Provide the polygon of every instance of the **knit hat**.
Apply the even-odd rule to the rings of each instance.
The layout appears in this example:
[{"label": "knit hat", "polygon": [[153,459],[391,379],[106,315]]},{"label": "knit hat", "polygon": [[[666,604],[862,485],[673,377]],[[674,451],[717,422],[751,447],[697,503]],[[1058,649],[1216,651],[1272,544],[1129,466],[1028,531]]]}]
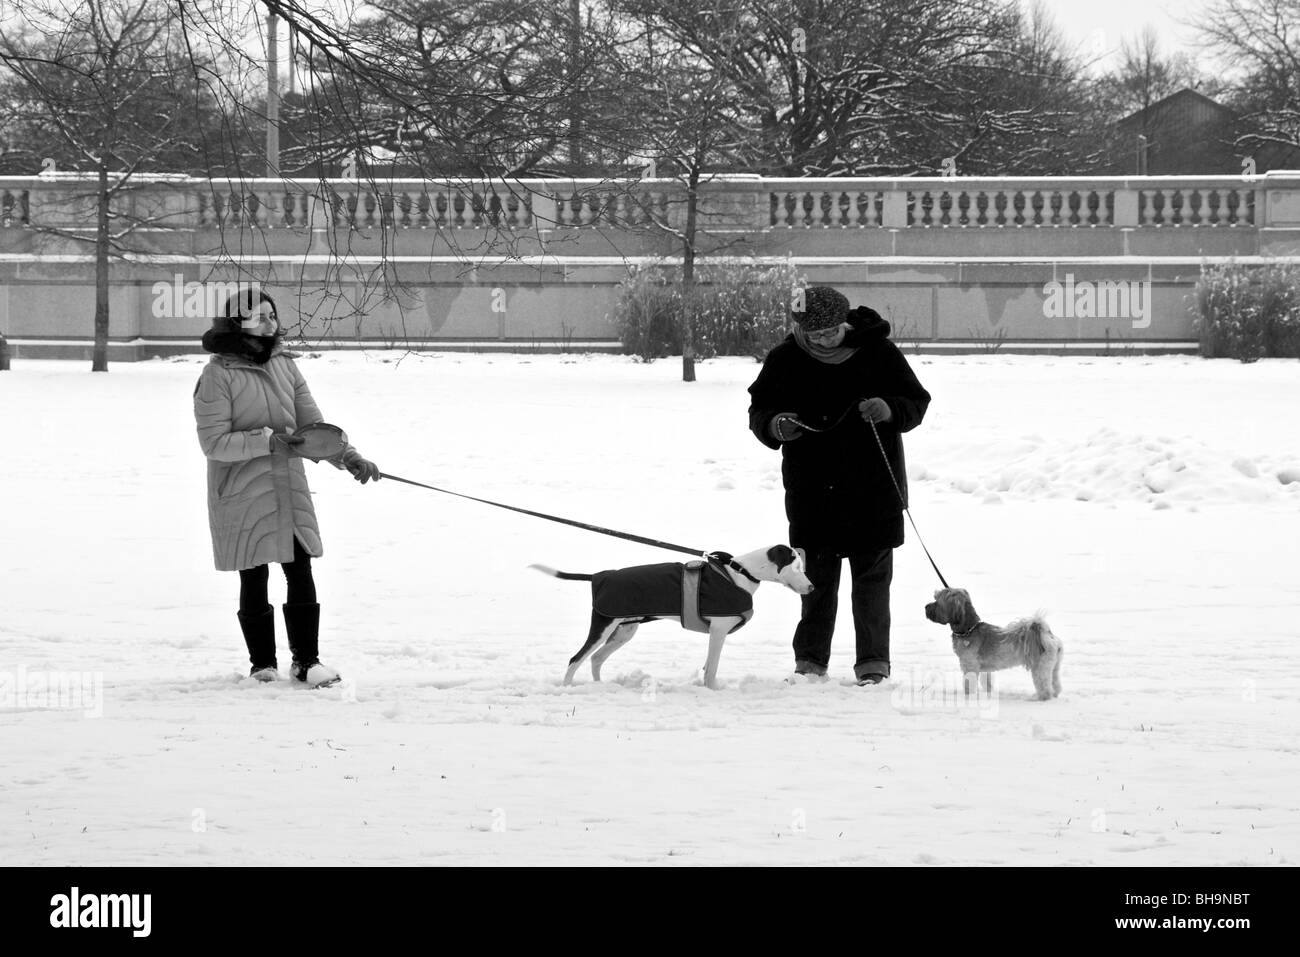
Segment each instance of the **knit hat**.
[{"label": "knit hat", "polygon": [[849,303],[846,297],[831,286],[813,286],[802,290],[804,310],[791,309],[791,317],[806,332],[831,328],[847,321],[849,309]]}]

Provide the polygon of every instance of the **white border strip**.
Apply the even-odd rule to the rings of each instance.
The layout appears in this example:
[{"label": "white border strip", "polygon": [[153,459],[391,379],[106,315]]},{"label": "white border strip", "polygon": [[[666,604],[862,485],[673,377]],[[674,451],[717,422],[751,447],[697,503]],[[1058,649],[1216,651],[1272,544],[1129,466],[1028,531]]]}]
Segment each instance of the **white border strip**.
[{"label": "white border strip", "polygon": [[[282,263],[288,264],[345,266],[350,264],[401,263],[424,264],[455,264],[466,270],[507,266],[627,266],[657,263],[680,264],[683,257],[554,256],[487,257],[472,261],[453,256],[353,255],[338,256],[328,255],[270,254],[254,257],[227,257],[196,255],[167,255],[145,256],[126,254],[118,259],[140,266],[185,264],[210,266]],[[804,256],[732,257],[761,264],[789,263],[802,266],[847,266],[1005,264],[1052,265],[1124,265],[1135,267],[1238,263],[1250,265],[1264,265],[1282,262],[1300,264],[1300,254],[1271,256],[1251,255],[1168,256],[1123,255],[1105,256],[880,256],[846,257]],[[40,254],[0,253],[0,263],[94,263],[93,254]],[[137,280],[113,283],[119,286],[146,282]]]},{"label": "white border strip", "polygon": [[[565,341],[557,339],[517,340],[413,340],[391,347],[385,340],[351,341],[324,343],[285,343],[291,351],[327,351],[343,349],[358,349],[378,351],[412,351],[423,349],[471,348],[484,350],[523,351],[538,348],[561,348],[569,351],[622,349],[619,340]],[[892,340],[901,350],[924,349],[975,349],[982,352],[992,352],[1012,348],[1030,348],[1060,350],[1109,348],[1116,351],[1198,349],[1198,341],[1125,339],[1061,340],[1004,340],[995,344],[980,340]],[[108,348],[130,348],[153,347],[190,348],[201,354],[202,348],[199,340],[138,340],[109,341]],[[10,346],[58,346],[92,348],[94,343],[90,340],[32,339],[8,338]]]}]

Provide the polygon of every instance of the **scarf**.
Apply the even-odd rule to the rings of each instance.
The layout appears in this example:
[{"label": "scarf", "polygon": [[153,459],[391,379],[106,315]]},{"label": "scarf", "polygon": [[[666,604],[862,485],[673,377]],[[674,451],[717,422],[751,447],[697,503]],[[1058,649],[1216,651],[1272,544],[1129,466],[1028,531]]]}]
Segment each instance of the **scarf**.
[{"label": "scarf", "polygon": [[794,338],[799,347],[809,355],[821,362],[829,364],[839,364],[852,357],[858,350],[858,346],[847,347],[842,344],[834,347],[829,347],[810,340],[801,326],[796,326],[793,331]]},{"label": "scarf", "polygon": [[253,336],[257,343],[255,347],[244,341],[244,349],[241,354],[258,365],[265,365],[275,353],[276,349],[280,344],[281,337],[279,333],[271,336]]}]

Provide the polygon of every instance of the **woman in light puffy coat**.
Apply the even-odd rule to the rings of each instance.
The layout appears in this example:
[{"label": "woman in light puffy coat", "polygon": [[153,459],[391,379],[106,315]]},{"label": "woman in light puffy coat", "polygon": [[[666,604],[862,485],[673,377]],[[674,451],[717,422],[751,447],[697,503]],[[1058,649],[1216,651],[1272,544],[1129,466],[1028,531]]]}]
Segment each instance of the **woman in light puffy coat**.
[{"label": "woman in light puffy coat", "polygon": [[[214,354],[200,376],[193,395],[199,443],[206,458],[208,511],[216,569],[240,572],[239,622],[249,651],[252,678],[268,682],[278,678],[274,617],[267,592],[269,562],[280,562],[288,584],[283,616],[292,657],[291,678],[317,687],[340,681],[338,671],[318,661],[319,610],[310,559],[324,554],[302,459],[292,453],[292,446],[303,442],[293,431],[324,420],[299,369],[280,341],[282,334],[273,299],[260,289],[248,289],[232,295],[201,341],[205,350]],[[350,446],[330,461],[363,483],[380,477],[379,469]]]}]

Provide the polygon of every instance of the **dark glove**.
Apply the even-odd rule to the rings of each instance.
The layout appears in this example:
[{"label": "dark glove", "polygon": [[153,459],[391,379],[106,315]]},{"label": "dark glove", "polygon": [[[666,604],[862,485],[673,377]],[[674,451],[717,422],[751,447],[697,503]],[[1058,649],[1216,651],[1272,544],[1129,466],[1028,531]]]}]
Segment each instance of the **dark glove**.
[{"label": "dark glove", "polygon": [[302,445],[305,441],[304,437],[288,433],[273,433],[270,438],[270,447],[272,452],[283,451],[292,454],[294,446]]},{"label": "dark glove", "polygon": [[780,442],[788,442],[794,440],[803,435],[803,430],[798,423],[797,417],[792,413],[779,413],[769,422],[768,429],[773,438]]},{"label": "dark glove", "polygon": [[356,480],[364,484],[372,479],[376,481],[380,479],[380,471],[376,464],[365,459],[354,449],[350,448],[343,455],[342,464],[353,476]]},{"label": "dark glove", "polygon": [[870,423],[883,423],[891,421],[893,416],[888,404],[882,398],[874,397],[861,400],[858,407],[864,421]]}]

